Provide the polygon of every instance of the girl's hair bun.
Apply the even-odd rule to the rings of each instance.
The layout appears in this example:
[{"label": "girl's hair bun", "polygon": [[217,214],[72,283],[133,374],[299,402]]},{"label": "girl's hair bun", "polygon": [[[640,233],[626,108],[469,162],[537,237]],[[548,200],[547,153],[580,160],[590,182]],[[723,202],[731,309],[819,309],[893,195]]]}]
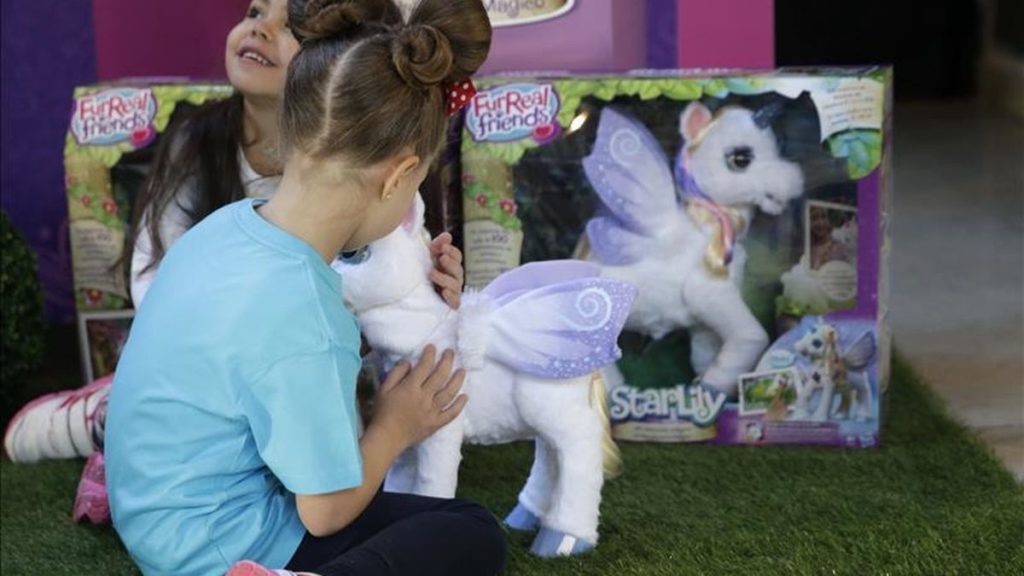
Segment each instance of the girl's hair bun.
[{"label": "girl's hair bun", "polygon": [[489,17],[481,0],[421,0],[411,13],[408,24],[411,29],[421,28],[434,29],[447,41],[445,50],[441,50],[444,61],[451,60],[451,65],[444,77],[450,81],[463,79],[472,75],[483,65],[489,51],[492,30]]},{"label": "girl's hair bun", "polygon": [[392,58],[394,65],[402,79],[409,85],[423,89],[427,89],[441,83],[450,76],[453,70],[453,58],[452,47],[447,37],[438,29],[429,25],[419,25],[415,24],[398,30],[392,42]]}]

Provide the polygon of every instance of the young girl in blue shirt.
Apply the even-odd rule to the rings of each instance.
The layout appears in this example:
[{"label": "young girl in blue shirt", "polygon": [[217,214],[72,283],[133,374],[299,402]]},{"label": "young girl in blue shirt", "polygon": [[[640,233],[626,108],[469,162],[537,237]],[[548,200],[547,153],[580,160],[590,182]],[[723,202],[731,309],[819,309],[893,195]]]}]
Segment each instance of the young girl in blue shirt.
[{"label": "young girl in blue shirt", "polygon": [[114,526],[145,574],[288,574],[284,570],[329,576],[345,574],[497,574],[504,566],[504,539],[495,519],[481,507],[467,502],[382,493],[379,489],[386,471],[401,452],[452,420],[464,408],[461,371],[452,372],[452,352],[426,349],[416,364],[401,363],[387,377],[376,399],[376,412],[362,437],[357,437],[354,386],[360,363],[358,325],[341,301],[344,281],[327,265],[339,251],[359,249],[398,226],[444,141],[447,120],[444,84],[467,79],[485,60],[490,40],[490,24],[480,0],[422,0],[404,24],[386,26],[367,18],[367,0],[291,0],[304,11],[296,35],[303,41],[289,68],[282,105],[281,134],[287,153],[281,183],[270,201],[242,200],[215,211],[186,233],[169,250],[137,316],[112,386],[107,417],[106,468]]}]

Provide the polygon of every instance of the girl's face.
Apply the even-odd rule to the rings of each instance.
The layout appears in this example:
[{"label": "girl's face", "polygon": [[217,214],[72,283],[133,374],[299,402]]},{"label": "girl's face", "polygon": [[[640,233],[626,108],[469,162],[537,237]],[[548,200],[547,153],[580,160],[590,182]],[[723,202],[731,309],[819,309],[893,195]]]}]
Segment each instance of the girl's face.
[{"label": "girl's face", "polygon": [[262,97],[279,99],[283,93],[288,66],[300,46],[292,34],[287,19],[287,0],[252,0],[244,18],[228,34],[225,53],[225,67],[230,83],[246,97]]},{"label": "girl's face", "polygon": [[825,210],[818,208],[811,208],[811,236],[817,240],[822,241],[830,237],[832,228],[828,214]]}]

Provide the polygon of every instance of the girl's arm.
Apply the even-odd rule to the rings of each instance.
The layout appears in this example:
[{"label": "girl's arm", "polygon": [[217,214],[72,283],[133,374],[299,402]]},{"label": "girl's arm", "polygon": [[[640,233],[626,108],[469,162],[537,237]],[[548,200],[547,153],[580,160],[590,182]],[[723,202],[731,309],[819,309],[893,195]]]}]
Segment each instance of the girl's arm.
[{"label": "girl's arm", "polygon": [[435,352],[433,346],[427,346],[415,368],[403,361],[392,370],[382,385],[376,401],[377,413],[360,441],[360,447],[363,463],[363,481],[359,487],[318,495],[296,495],[296,501],[299,515],[307,531],[315,537],[321,537],[335,533],[354,521],[365,509],[376,494],[394,460],[408,447],[420,441],[450,422],[461,412],[467,401],[466,395],[459,395],[465,373],[461,369],[452,374],[453,353],[449,350],[442,355],[441,361],[435,364]]}]

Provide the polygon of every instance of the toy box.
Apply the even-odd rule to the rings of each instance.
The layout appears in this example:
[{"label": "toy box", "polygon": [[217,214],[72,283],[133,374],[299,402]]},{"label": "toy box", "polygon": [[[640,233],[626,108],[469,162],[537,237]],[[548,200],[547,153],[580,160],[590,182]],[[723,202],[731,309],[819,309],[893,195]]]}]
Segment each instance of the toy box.
[{"label": "toy box", "polygon": [[70,125],[65,140],[65,176],[69,213],[74,283],[84,378],[88,381],[113,372],[132,317],[129,289],[130,258],[128,241],[131,237],[132,207],[143,184],[158,141],[174,116],[209,99],[226,97],[232,92],[229,85],[197,84],[171,80],[141,79],[132,81],[79,87],[75,91]]},{"label": "toy box", "polygon": [[464,205],[463,237],[468,288],[481,287],[503,271],[525,262],[579,256],[601,264],[604,274],[635,282],[640,292],[620,342],[624,357],[604,372],[614,433],[620,440],[741,444],[785,443],[867,447],[877,445],[888,374],[890,341],[887,310],[891,157],[891,70],[887,68],[841,69],[807,70],[637,73],[624,76],[491,77],[479,81],[480,91],[466,111],[462,142],[460,189]]}]

